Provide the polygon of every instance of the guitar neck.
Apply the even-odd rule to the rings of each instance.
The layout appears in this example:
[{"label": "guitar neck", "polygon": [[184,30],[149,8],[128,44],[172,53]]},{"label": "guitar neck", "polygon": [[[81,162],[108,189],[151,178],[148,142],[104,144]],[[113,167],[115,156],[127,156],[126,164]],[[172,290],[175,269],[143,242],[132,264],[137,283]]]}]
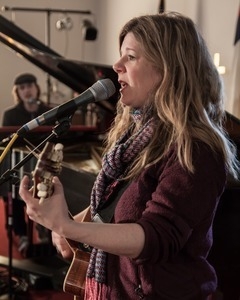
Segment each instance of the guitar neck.
[{"label": "guitar neck", "polygon": [[[61,165],[63,158],[63,145],[59,144],[54,145],[53,143],[47,142],[43,150],[40,155],[34,171],[33,172],[33,183],[34,181],[33,196],[39,199],[40,202],[45,200],[47,197],[51,197],[53,190],[52,180],[53,176],[60,174],[61,170]],[[73,295],[74,300],[84,300],[86,274],[90,258],[90,247],[88,246],[69,239],[66,239],[73,253],[73,259],[70,267],[65,278],[63,286],[64,291],[69,293]],[[90,206],[81,213],[82,218],[76,221],[91,221]],[[74,219],[70,212],[69,211],[69,216]]]}]

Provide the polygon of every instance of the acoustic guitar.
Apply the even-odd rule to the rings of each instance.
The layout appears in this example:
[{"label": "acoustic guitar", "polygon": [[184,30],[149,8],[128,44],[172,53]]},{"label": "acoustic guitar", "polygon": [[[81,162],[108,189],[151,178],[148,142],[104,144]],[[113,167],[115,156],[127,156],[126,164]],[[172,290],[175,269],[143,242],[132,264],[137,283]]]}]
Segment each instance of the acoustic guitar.
[{"label": "acoustic guitar", "polygon": [[[33,193],[34,197],[39,199],[39,201],[44,201],[44,199],[51,196],[53,192],[53,188],[52,183],[53,176],[56,176],[60,174],[62,168],[63,152],[63,144],[55,144],[47,142],[44,148],[39,156],[35,169],[32,173],[33,179]],[[63,285],[63,290],[68,293],[72,294],[74,296],[74,300],[84,300],[86,274],[89,262],[90,256],[90,247],[88,246],[69,239],[66,239],[73,253],[73,258],[65,278]],[[85,211],[82,221],[91,221],[90,212],[90,208],[88,207]],[[70,213],[68,214],[72,217]]]}]

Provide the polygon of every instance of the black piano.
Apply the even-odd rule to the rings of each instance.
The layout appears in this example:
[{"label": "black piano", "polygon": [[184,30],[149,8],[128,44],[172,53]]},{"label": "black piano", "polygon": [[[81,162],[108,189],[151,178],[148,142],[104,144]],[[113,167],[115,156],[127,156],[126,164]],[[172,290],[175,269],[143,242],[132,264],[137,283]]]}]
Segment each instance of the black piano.
[{"label": "black piano", "polygon": [[[77,61],[66,60],[66,59],[0,15],[0,41],[49,74],[75,91],[81,93],[99,79],[106,78],[111,78],[116,85],[118,85],[116,75],[110,66],[85,64]],[[219,290],[223,295],[225,300],[239,300],[240,294],[240,186],[239,182],[229,179],[224,193],[219,204],[213,226],[214,241],[213,246],[209,254],[209,260],[214,266],[217,272],[219,283]],[[111,100],[99,103],[102,118],[101,127],[99,123],[93,132],[86,132],[80,136],[77,143],[75,138],[73,143],[69,146],[66,157],[68,166],[63,168],[62,177],[65,186],[68,199],[81,199],[78,203],[71,203],[69,204],[73,211],[88,205],[90,191],[96,175],[94,171],[84,171],[81,165],[77,166],[76,159],[83,158],[87,160],[91,158],[99,163],[100,156],[101,142],[99,144],[99,137],[108,127],[115,113],[115,106],[117,99],[117,95],[114,95]],[[240,150],[240,120],[227,113],[225,126],[231,138],[237,145]],[[76,180],[72,181],[73,175]],[[82,182],[81,186],[77,183]]]},{"label": "black piano", "polygon": [[[117,75],[113,70],[112,66],[92,64],[85,64],[78,61],[70,60],[66,59],[7,19],[0,15],[0,41],[9,48],[20,54],[26,59],[77,93],[82,93],[91,86],[98,80],[106,78],[110,78],[116,86],[118,86]],[[93,125],[86,124],[86,115],[89,113],[87,107],[82,107],[80,111],[76,111],[72,119],[73,126],[67,135],[59,139],[67,146],[65,150],[65,163],[71,167],[63,167],[62,177],[67,181],[72,177],[72,172],[76,172],[84,186],[87,190],[80,190],[79,183],[73,187],[74,183],[70,182],[66,184],[70,193],[74,193],[73,199],[76,199],[75,195],[75,191],[85,195],[83,201],[79,201],[79,206],[86,206],[89,193],[97,172],[95,169],[93,174],[80,168],[76,171],[76,166],[80,164],[75,162],[77,158],[88,160],[92,158],[94,163],[99,167],[99,160],[101,144],[101,136],[104,135],[112,120],[115,114],[115,106],[118,98],[117,92],[107,100],[94,103],[95,108],[93,114],[95,114],[95,121]],[[4,134],[4,128],[0,132],[1,140],[9,135],[9,131]],[[30,131],[29,135],[34,137],[36,133]],[[90,179],[90,184],[86,184],[86,178]],[[86,170],[90,169],[87,165]],[[51,102],[47,103],[51,106]],[[81,166],[85,163],[80,163]]]}]

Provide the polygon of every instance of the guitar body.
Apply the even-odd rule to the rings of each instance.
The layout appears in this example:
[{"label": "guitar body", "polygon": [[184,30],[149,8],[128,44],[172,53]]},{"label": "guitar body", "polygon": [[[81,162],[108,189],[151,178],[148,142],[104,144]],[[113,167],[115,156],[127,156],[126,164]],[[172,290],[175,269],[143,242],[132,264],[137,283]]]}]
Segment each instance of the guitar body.
[{"label": "guitar body", "polygon": [[64,291],[71,294],[76,295],[77,295],[79,299],[84,299],[85,285],[85,279],[90,257],[90,253],[78,249],[74,249],[74,254],[71,265],[70,266],[64,281],[63,288]]},{"label": "guitar body", "polygon": [[[53,176],[57,176],[61,171],[61,165],[63,157],[63,145],[59,144],[55,144],[47,142],[43,150],[40,155],[37,163],[35,169],[32,174],[33,176],[33,193],[34,197],[39,199],[40,202],[46,198],[51,196],[53,191],[52,182]],[[69,239],[66,239],[73,253],[73,257],[68,271],[65,277],[63,285],[63,290],[68,293],[72,294],[74,296],[74,300],[84,300],[86,274],[90,258],[89,246],[73,241]],[[90,208],[89,206],[85,211],[82,221],[91,221]],[[70,213],[68,214],[72,217]]]},{"label": "guitar body", "polygon": [[[85,291],[85,281],[91,253],[88,250],[89,246],[67,239],[67,241],[73,253],[73,258],[70,266],[64,280],[63,286],[63,290],[68,293],[75,295],[74,300],[83,300]],[[87,222],[91,221],[90,207],[86,207],[85,213],[83,217],[82,222]]]}]

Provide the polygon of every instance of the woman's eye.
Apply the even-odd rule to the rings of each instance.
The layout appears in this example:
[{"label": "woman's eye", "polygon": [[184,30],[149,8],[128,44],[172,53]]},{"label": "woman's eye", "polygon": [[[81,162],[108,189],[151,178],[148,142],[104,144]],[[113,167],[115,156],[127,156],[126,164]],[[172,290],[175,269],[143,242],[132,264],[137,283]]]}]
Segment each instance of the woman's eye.
[{"label": "woman's eye", "polygon": [[128,60],[133,60],[135,57],[131,55],[128,55]]}]

